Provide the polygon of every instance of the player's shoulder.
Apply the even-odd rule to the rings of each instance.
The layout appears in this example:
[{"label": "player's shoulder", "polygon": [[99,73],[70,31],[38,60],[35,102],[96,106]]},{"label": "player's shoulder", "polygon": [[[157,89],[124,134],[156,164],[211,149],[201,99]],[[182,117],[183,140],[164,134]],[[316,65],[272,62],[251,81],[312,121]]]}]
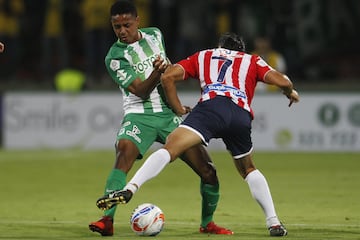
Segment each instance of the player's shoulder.
[{"label": "player's shoulder", "polygon": [[155,35],[162,34],[161,30],[159,28],[155,27],[149,27],[145,28],[141,28],[140,31],[146,33],[146,34]]},{"label": "player's shoulder", "polygon": [[106,58],[118,58],[124,55],[124,51],[126,50],[127,46],[118,41],[117,41],[113,43],[113,44],[109,49],[107,53]]},{"label": "player's shoulder", "polygon": [[147,27],[145,28],[140,28],[140,31],[146,32],[146,33],[161,32],[161,30],[159,28],[155,27]]},{"label": "player's shoulder", "polygon": [[252,53],[246,53],[249,55],[253,58],[260,58],[262,57],[258,54],[254,52],[250,52]]},{"label": "player's shoulder", "polygon": [[206,49],[202,49],[195,52],[190,56],[194,57],[198,57],[201,56],[205,57],[205,55],[211,56],[215,54],[218,54],[219,49],[217,48],[204,48]]},{"label": "player's shoulder", "polygon": [[260,61],[264,61],[265,63],[265,61],[260,55],[251,53],[252,54],[246,54],[250,56],[251,60],[252,61],[258,63]]}]

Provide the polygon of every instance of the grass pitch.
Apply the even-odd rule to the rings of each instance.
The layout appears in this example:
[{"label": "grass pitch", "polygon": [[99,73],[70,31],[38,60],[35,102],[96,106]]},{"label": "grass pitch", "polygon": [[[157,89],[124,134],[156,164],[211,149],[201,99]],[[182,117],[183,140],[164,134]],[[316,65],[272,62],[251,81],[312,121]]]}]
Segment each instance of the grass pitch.
[{"label": "grass pitch", "polygon": [[[96,199],[102,195],[105,181],[114,161],[114,153],[110,151],[72,151],[0,151],[0,239],[15,240],[33,239],[60,240],[73,239],[80,240],[101,238],[99,234],[88,231],[88,223],[97,219],[103,214],[95,205]],[[270,186],[278,214],[290,233],[285,239],[360,239],[360,153],[256,153],[254,157],[256,165],[266,177]],[[163,232],[152,239],[255,239],[269,239],[262,211],[252,198],[246,184],[237,173],[228,152],[210,152],[217,167],[221,186],[221,196],[214,220],[219,224],[232,229],[236,234],[232,236],[203,235],[198,233],[200,209],[199,179],[184,163],[178,160],[167,167],[158,177],[147,182],[128,204],[119,206],[115,221],[115,233],[113,239],[140,239],[131,230],[129,224],[130,212],[140,203],[151,202],[157,205],[164,211],[166,223]],[[129,175],[130,178],[143,161],[138,161]]]}]

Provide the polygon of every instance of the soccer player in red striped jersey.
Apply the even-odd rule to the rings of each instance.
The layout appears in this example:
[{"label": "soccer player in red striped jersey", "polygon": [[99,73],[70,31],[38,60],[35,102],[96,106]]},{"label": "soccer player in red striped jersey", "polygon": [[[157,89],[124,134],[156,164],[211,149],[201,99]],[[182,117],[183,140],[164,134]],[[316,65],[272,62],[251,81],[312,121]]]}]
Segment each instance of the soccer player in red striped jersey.
[{"label": "soccer player in red striped jersey", "polygon": [[[150,155],[143,165],[125,187],[123,191],[116,192],[113,196],[121,198],[130,192],[134,194],[144,182],[156,176],[164,168],[166,164],[174,160],[187,149],[200,143],[207,145],[212,138],[221,138],[232,156],[236,167],[239,173],[248,184],[251,194],[261,207],[264,212],[267,227],[271,236],[286,236],[288,232],[278,218],[267,181],[261,172],[256,168],[252,158],[253,147],[251,137],[251,123],[254,116],[251,104],[256,86],[258,81],[277,86],[289,100],[289,107],[295,102],[299,102],[299,96],[292,83],[288,77],[272,68],[259,56],[247,54],[241,37],[233,33],[225,33],[220,38],[218,48],[200,51],[168,68],[161,78],[167,100],[175,113],[179,115],[189,114],[181,125],[168,136],[166,143],[162,148]],[[192,110],[188,107],[183,106],[177,94],[176,83],[189,78],[195,78],[199,80],[201,88],[201,97],[199,102]]]}]

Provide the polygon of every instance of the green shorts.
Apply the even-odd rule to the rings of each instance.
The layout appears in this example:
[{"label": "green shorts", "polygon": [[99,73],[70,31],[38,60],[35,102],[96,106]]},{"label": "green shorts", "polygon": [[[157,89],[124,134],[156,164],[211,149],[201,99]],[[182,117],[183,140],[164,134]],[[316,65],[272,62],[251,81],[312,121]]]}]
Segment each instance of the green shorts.
[{"label": "green shorts", "polygon": [[142,114],[131,113],[124,116],[121,127],[118,132],[117,137],[117,142],[121,139],[127,139],[132,141],[136,145],[139,150],[140,154],[137,159],[141,159],[146,152],[151,146],[154,142],[158,142],[164,144],[167,137],[175,128],[177,128],[182,121],[182,118],[177,116],[172,112],[170,113]]}]

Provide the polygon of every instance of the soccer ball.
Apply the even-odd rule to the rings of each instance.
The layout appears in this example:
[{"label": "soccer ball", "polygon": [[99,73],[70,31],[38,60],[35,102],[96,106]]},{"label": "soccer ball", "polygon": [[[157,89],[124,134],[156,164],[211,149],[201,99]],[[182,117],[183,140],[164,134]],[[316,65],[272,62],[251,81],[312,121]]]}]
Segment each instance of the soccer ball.
[{"label": "soccer ball", "polygon": [[153,204],[149,203],[145,203],[136,207],[133,211],[130,220],[131,229],[138,235],[145,236],[155,236],[161,232],[163,228],[165,221],[164,214],[160,208]]}]

